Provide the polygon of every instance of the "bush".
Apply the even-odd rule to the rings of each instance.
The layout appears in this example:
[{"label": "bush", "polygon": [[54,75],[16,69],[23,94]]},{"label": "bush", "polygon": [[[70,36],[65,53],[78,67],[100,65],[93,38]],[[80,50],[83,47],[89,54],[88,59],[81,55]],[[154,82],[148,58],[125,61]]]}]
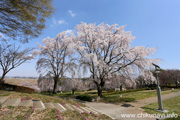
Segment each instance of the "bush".
[{"label": "bush", "polygon": [[148,87],[150,88],[146,88],[146,90],[153,90],[157,88],[155,87]]},{"label": "bush", "polygon": [[[171,88],[169,89],[174,88],[178,88],[175,86],[161,86],[162,89]],[[180,87],[179,85],[178,87]]]},{"label": "bush", "polygon": [[75,99],[80,99],[80,100],[92,102],[93,97],[92,97],[88,95],[79,95],[75,97],[77,98]]},{"label": "bush", "polygon": [[86,92],[88,93],[84,93],[87,94],[97,94],[97,92]]},{"label": "bush", "polygon": [[135,98],[127,98],[113,97],[103,97],[103,102],[117,103],[126,102],[130,102],[135,101]]},{"label": "bush", "polygon": [[30,93],[35,93],[35,90],[31,88],[21,86],[17,86],[15,91],[19,92]]},{"label": "bush", "polygon": [[22,86],[13,85],[9,84],[3,84],[3,88],[4,90],[13,91],[21,92],[28,93],[35,93],[35,90],[34,89]]},{"label": "bush", "polygon": [[105,93],[103,93],[104,97],[106,95],[112,95],[115,94],[113,95],[118,94],[131,92],[134,92],[146,90],[146,88],[142,88],[144,89],[132,89],[121,91],[109,91]]}]

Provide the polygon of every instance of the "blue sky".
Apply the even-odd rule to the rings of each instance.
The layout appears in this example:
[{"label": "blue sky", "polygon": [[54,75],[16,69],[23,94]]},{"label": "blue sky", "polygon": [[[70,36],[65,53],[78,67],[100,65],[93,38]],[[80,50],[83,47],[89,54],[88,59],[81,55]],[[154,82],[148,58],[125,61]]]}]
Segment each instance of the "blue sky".
[{"label": "blue sky", "polygon": [[[42,43],[41,42],[43,38],[50,37],[54,37],[60,32],[67,30],[73,30],[76,25],[82,22],[93,23],[99,24],[103,22],[111,25],[117,23],[119,26],[126,25],[128,26],[124,30],[132,31],[132,35],[136,37],[131,46],[137,46],[156,47],[158,51],[154,54],[153,58],[159,58],[161,61],[159,65],[165,69],[180,69],[180,55],[178,54],[180,51],[180,0],[54,0],[53,4],[55,9],[55,13],[47,20],[46,25],[46,29],[44,29],[42,34],[39,37],[32,40],[27,44],[22,45],[25,47],[27,46],[36,47],[38,42]],[[24,64],[17,68],[9,72],[7,76],[36,76],[40,75],[36,71],[35,66],[38,58],[36,59]]]}]

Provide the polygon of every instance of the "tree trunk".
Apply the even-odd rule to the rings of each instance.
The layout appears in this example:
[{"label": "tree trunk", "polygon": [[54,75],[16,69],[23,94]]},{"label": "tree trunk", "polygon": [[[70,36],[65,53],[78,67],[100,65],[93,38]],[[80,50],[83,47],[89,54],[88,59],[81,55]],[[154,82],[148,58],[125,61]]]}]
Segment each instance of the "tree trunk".
[{"label": "tree trunk", "polygon": [[120,85],[120,91],[122,91],[122,85]]},{"label": "tree trunk", "polygon": [[100,84],[96,81],[94,79],[94,83],[95,83],[97,87],[98,95],[100,97],[102,97],[102,88],[103,88],[105,83],[103,79],[101,79],[101,83]]},{"label": "tree trunk", "polygon": [[3,73],[2,77],[0,79],[0,89],[5,89],[3,88],[4,84],[4,80],[5,74]]},{"label": "tree trunk", "polygon": [[178,88],[178,81],[176,81],[175,84],[176,84],[176,88]]},{"label": "tree trunk", "polygon": [[2,77],[1,75],[0,83],[4,84],[4,79],[6,74],[3,73]]},{"label": "tree trunk", "polygon": [[101,86],[97,86],[98,94],[99,97],[102,97],[102,87]]},{"label": "tree trunk", "polygon": [[55,76],[57,77],[54,77],[54,85],[53,90],[53,94],[56,94],[56,90],[58,79],[60,77]]},{"label": "tree trunk", "polygon": [[72,95],[74,95],[75,90],[72,90]]}]

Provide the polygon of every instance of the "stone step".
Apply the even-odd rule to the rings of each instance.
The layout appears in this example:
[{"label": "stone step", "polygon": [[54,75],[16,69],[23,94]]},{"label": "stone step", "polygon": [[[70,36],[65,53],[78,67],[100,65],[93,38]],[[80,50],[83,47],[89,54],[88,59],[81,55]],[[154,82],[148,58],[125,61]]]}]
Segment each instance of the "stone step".
[{"label": "stone step", "polygon": [[28,106],[32,107],[33,105],[33,101],[31,100],[23,100],[23,102],[22,100],[18,106]]},{"label": "stone step", "polygon": [[61,112],[66,111],[66,108],[64,107],[59,103],[53,103],[53,104],[56,108],[57,109],[61,111]]},{"label": "stone step", "polygon": [[44,103],[46,109],[47,108],[55,108],[55,106],[51,103]]},{"label": "stone step", "polygon": [[86,109],[90,111],[91,113],[99,115],[98,114],[98,112],[88,107],[83,107]]},{"label": "stone step", "polygon": [[73,109],[78,112],[81,113],[86,112],[84,111],[78,107],[74,105],[72,105]]},{"label": "stone step", "polygon": [[81,107],[81,106],[80,107],[85,113],[89,113],[92,112],[88,110],[84,107]]},{"label": "stone step", "polygon": [[0,99],[0,104],[3,104],[8,98],[9,100],[9,96],[1,96]]},{"label": "stone step", "polygon": [[21,100],[21,98],[16,98],[12,99],[9,99],[5,101],[2,105],[2,107],[13,106],[18,106],[20,104]]},{"label": "stone step", "polygon": [[66,104],[63,106],[68,110],[74,110],[70,105]]},{"label": "stone step", "polygon": [[45,106],[43,102],[41,101],[33,101],[33,106],[35,110],[44,110],[45,108]]}]

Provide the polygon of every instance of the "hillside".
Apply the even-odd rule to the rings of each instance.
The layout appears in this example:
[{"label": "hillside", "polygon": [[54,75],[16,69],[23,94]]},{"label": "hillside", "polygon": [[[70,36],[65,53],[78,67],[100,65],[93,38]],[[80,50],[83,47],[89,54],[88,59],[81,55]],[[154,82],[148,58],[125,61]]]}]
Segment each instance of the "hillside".
[{"label": "hillside", "polygon": [[5,81],[5,83],[15,85],[27,87],[37,90],[39,90],[37,82],[37,79],[33,78],[6,78]]},{"label": "hillside", "polygon": [[[1,102],[0,109],[0,119],[5,120],[12,120],[16,119],[21,120],[27,119],[32,120],[54,120],[58,119],[69,120],[97,120],[101,119],[105,120],[109,120],[112,119],[98,112],[96,112],[90,108],[86,107],[82,104],[72,100],[68,100],[57,97],[53,97],[39,94],[36,93],[32,94],[22,93],[10,91],[4,91],[0,90],[0,104]],[[23,103],[23,101],[33,101],[33,105],[31,106],[23,106],[15,105],[6,107],[5,104],[9,104],[8,101],[12,100],[17,99],[17,98],[22,100],[19,102]],[[52,103],[58,103],[62,105],[67,110],[60,110],[55,107],[53,108],[49,107],[48,105]],[[42,101],[44,104],[46,108],[42,109],[43,110],[37,109],[38,105],[39,104],[35,104],[35,101]],[[8,96],[8,100],[2,103],[2,98],[6,96]],[[84,109],[87,108],[86,110]],[[89,113],[88,111],[89,109]]]}]

